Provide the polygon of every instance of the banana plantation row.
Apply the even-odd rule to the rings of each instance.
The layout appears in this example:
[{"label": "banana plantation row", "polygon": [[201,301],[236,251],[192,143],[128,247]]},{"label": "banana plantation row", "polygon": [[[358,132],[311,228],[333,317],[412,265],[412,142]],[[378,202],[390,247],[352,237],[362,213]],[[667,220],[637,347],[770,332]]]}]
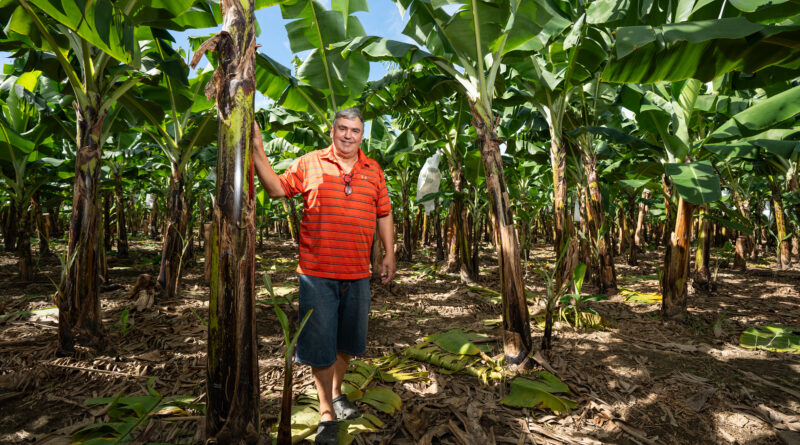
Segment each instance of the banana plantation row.
[{"label": "banana plantation row", "polygon": [[[311,0],[279,2],[293,53],[306,55],[292,70],[270,58],[269,44],[257,49],[255,10],[278,2],[246,0],[111,1],[22,0],[0,4],[0,49],[12,52],[13,63],[4,67],[0,95],[2,106],[3,239],[7,250],[17,250],[21,279],[30,280],[34,273],[31,238],[38,233],[39,256],[49,253],[48,240],[68,236],[56,298],[59,308],[59,352],[69,355],[75,341],[103,345],[99,298],[107,254],[127,256],[129,236],[162,237],[162,256],[157,281],[161,299],[180,293],[181,265],[194,255],[197,241],[207,240],[212,317],[230,318],[210,331],[209,354],[230,354],[232,364],[242,355],[221,346],[227,332],[250,328],[245,303],[253,301],[254,239],[280,230],[296,237],[300,211],[293,201],[271,201],[252,183],[252,121],[257,120],[264,134],[265,150],[278,170],[306,152],[329,145],[332,113],[356,105],[371,123],[362,150],[385,169],[401,242],[399,259],[411,261],[420,242],[434,242],[439,256],[466,281],[477,279],[479,246],[488,241],[496,247],[502,288],[504,347],[507,364],[524,364],[533,351],[524,282],[529,249],[541,239],[552,244],[558,259],[553,272],[554,295],[568,291],[577,264],[583,263],[602,294],[616,292],[613,256],[624,254],[632,265],[639,251],[651,245],[665,251],[661,282],[664,317],[681,319],[685,314],[692,244],[696,241],[695,286],[709,285],[711,246],[727,247],[735,267],[745,268],[749,259],[774,252],[778,267],[789,267],[798,254],[800,203],[798,188],[800,86],[797,79],[800,6],[790,2],[655,2],[519,0],[464,2],[394,1],[409,19],[404,32],[417,45],[366,34],[356,14],[367,10],[366,1],[333,1],[330,10]],[[444,158],[441,188],[437,193],[419,197],[415,184],[424,161],[436,152]],[[191,73],[185,49],[175,47],[172,32],[220,26],[222,33],[191,39],[194,67],[206,56],[208,68]],[[392,70],[381,80],[368,81],[370,62],[386,61]],[[253,110],[256,90],[271,100],[268,109]],[[418,204],[434,199],[434,213],[425,215]],[[215,308],[229,307],[232,315],[216,314]]]}]

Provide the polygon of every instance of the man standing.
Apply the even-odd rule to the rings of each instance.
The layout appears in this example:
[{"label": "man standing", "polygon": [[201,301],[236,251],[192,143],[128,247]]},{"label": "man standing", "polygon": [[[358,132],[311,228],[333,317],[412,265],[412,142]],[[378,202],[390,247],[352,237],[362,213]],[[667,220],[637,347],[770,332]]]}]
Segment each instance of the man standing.
[{"label": "man standing", "polygon": [[364,128],[363,119],[358,109],[350,108],[336,112],[331,131],[332,145],[325,149],[314,151],[299,158],[280,177],[274,172],[264,152],[259,129],[255,126],[254,162],[257,176],[271,198],[280,198],[303,194],[304,212],[300,229],[299,258],[299,317],[303,317],[309,310],[314,309],[298,340],[295,361],[311,366],[319,396],[321,420],[316,437],[316,444],[336,444],[337,419],[351,419],[361,414],[340,390],[350,357],[364,354],[365,349],[370,299],[370,254],[376,221],[380,238],[386,252],[382,265],[382,283],[391,282],[395,272],[393,221],[384,175],[377,162],[366,157],[360,149]]}]

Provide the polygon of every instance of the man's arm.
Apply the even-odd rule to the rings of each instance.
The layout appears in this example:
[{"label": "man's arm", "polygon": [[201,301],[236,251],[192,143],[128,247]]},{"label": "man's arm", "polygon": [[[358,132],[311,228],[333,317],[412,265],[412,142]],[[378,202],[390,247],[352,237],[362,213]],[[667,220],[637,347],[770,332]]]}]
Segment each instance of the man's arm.
[{"label": "man's arm", "polygon": [[391,212],[387,215],[377,219],[378,227],[378,233],[385,251],[385,255],[382,262],[381,281],[384,285],[388,283],[393,279],[396,269],[394,250],[394,231],[393,218]]},{"label": "man's arm", "polygon": [[253,132],[253,161],[255,165],[255,170],[260,182],[271,198],[281,198],[286,196],[283,188],[277,175],[274,171],[263,149],[263,141],[258,123],[254,121]]}]

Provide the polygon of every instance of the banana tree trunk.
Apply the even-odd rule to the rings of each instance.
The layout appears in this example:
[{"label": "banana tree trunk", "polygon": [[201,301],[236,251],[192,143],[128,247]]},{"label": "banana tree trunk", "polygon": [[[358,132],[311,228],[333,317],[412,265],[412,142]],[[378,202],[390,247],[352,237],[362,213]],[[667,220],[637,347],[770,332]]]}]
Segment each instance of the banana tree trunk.
[{"label": "banana tree trunk", "polygon": [[753,230],[752,243],[750,250],[750,261],[754,262],[758,260],[759,250],[761,243],[762,228],[760,227],[761,213],[762,209],[758,204],[758,200],[755,199],[751,213],[754,216],[751,220],[754,226]]},{"label": "banana tree trunk", "polygon": [[588,192],[586,186],[579,187],[577,199],[575,200],[579,204],[578,208],[580,217],[579,223],[580,231],[588,236],[580,238],[579,244],[580,258],[580,262],[586,265],[584,280],[587,282],[596,281],[598,265],[594,255],[592,254],[593,248],[591,244],[591,231],[589,225],[589,220],[587,212]]},{"label": "banana tree trunk", "polygon": [[627,264],[633,266],[639,265],[637,255],[638,251],[634,236],[634,230],[633,223],[636,217],[634,213],[637,209],[635,205],[635,197],[631,195],[628,202],[628,214],[624,216],[624,234],[628,251]]},{"label": "banana tree trunk", "polygon": [[371,280],[374,282],[378,282],[381,278],[383,254],[381,246],[380,236],[379,234],[377,222],[376,222],[370,256],[372,273]]},{"label": "banana tree trunk", "polygon": [[423,247],[428,245],[430,241],[430,232],[429,228],[430,224],[430,220],[427,212],[423,212],[421,219],[422,219],[420,227],[421,232],[419,236],[420,243]]},{"label": "banana tree trunk", "polygon": [[614,260],[609,240],[610,228],[607,224],[603,205],[602,196],[597,179],[596,162],[596,154],[584,154],[584,168],[587,180],[587,202],[586,209],[590,238],[598,257],[597,285],[601,294],[613,294],[617,292],[617,287]]},{"label": "banana tree trunk", "polygon": [[789,238],[788,240],[783,202],[779,185],[774,182],[771,186],[773,209],[776,224],[776,228],[778,253],[778,266],[779,270],[785,270],[791,268],[791,246]]},{"label": "banana tree trunk", "polygon": [[403,261],[412,261],[412,251],[411,226],[409,206],[410,206],[410,199],[408,189],[404,186],[402,189],[401,198],[402,202],[401,219],[401,230],[403,242],[400,252],[399,259]]},{"label": "banana tree trunk", "polygon": [[692,220],[695,206],[680,197],[675,218],[675,228],[670,237],[670,241],[667,247],[661,280],[662,304],[661,312],[664,319],[685,319],[687,303],[687,285],[689,273],[690,243]]},{"label": "banana tree trunk", "polygon": [[553,201],[554,211],[554,244],[556,257],[562,259],[557,264],[555,276],[556,289],[561,289],[571,278],[573,266],[569,260],[572,256],[572,252],[567,252],[562,255],[566,248],[568,251],[573,230],[567,202],[566,163],[566,148],[561,139],[560,135],[556,135],[554,128],[551,125],[551,145],[550,152],[554,189]]},{"label": "banana tree trunk", "polygon": [[695,273],[694,282],[696,287],[709,291],[710,276],[709,265],[710,257],[711,225],[710,220],[705,217],[708,211],[706,205],[699,207],[699,221],[700,227],[698,232],[695,265]]},{"label": "banana tree trunk", "polygon": [[434,213],[434,228],[436,244],[436,261],[440,262],[444,260],[444,251],[442,231],[441,218],[438,200],[436,200]]},{"label": "banana tree trunk", "polygon": [[128,245],[126,211],[125,212],[126,203],[123,195],[122,182],[120,175],[115,175],[115,193],[116,209],[117,223],[116,227],[117,237],[117,256],[120,258],[127,258],[129,250]]},{"label": "banana tree trunk", "polygon": [[39,192],[36,192],[33,197],[32,203],[33,207],[33,213],[39,240],[39,253],[40,257],[50,255],[49,239],[50,235],[48,228],[48,217],[42,212],[41,197]]},{"label": "banana tree trunk", "polygon": [[[795,255],[798,262],[800,262],[800,204],[795,204],[794,208],[796,217],[799,225],[795,227],[795,234],[792,240],[792,249]],[[800,180],[798,174],[789,181],[789,186],[794,196],[798,196],[800,193]]]},{"label": "banana tree trunk", "polygon": [[483,121],[478,113],[472,108],[473,122],[480,148],[486,176],[486,185],[495,222],[496,245],[502,291],[503,321],[503,339],[505,360],[510,365],[523,364],[532,351],[532,340],[530,332],[529,313],[525,296],[518,238],[511,211],[507,188],[504,178],[503,166],[498,145],[499,141],[495,128],[496,123]]},{"label": "banana tree trunk", "polygon": [[287,223],[289,232],[291,237],[295,242],[299,242],[299,222],[293,200],[290,198],[286,198],[281,200],[285,212],[287,212]]},{"label": "banana tree trunk", "polygon": [[672,203],[672,188],[671,183],[666,175],[662,175],[662,190],[664,194],[665,217],[666,221],[665,229],[664,231],[662,240],[664,245],[668,247],[670,244],[670,236],[671,232],[667,229],[673,226],[675,221],[674,213]]},{"label": "banana tree trunk", "polygon": [[215,94],[219,123],[217,182],[211,241],[212,276],[210,286],[207,379],[206,437],[217,443],[257,443],[259,439],[259,390],[255,314],[255,220],[256,210],[252,164],[256,51],[254,19],[254,0],[222,0],[221,5],[223,19],[222,32],[203,43],[192,62],[194,66],[206,50],[216,50],[220,63],[214,77],[215,91],[206,94]]},{"label": "banana tree trunk", "polygon": [[212,227],[213,223],[209,222],[202,223],[203,230],[204,250],[204,280],[206,284],[211,284],[211,260],[213,251],[212,240]]},{"label": "banana tree trunk", "polygon": [[59,312],[59,353],[69,353],[73,350],[76,337],[81,343],[90,344],[102,348],[104,334],[101,320],[99,294],[100,255],[97,235],[100,230],[100,210],[98,200],[99,194],[102,150],[100,142],[105,115],[97,115],[96,108],[88,106],[84,109],[75,106],[77,122],[77,150],[73,195],[72,210],[66,259],[66,278],[63,288],[59,289],[57,301]]},{"label": "banana tree trunk", "polygon": [[148,218],[149,236],[151,240],[156,240],[159,236],[159,232],[158,228],[159,224],[159,213],[158,196],[156,193],[153,197],[153,203]]},{"label": "banana tree trunk", "polygon": [[746,266],[747,250],[748,238],[744,235],[740,234],[737,238],[735,248],[734,268],[741,272],[746,271]]},{"label": "banana tree trunk", "polygon": [[162,248],[162,255],[158,280],[162,293],[161,298],[173,298],[179,294],[180,278],[180,271],[183,258],[184,248],[188,218],[188,210],[186,205],[184,175],[174,164],[170,181],[170,190],[167,202],[167,216]]},{"label": "banana tree trunk", "polygon": [[15,220],[18,224],[17,256],[18,260],[18,272],[20,280],[25,281],[31,281],[33,277],[33,265],[30,238],[32,233],[31,226],[31,216],[30,211],[26,208],[27,206],[23,204],[18,206],[18,214]]},{"label": "banana tree trunk", "polygon": [[477,279],[474,268],[471,263],[472,256],[470,252],[470,244],[468,238],[467,224],[463,196],[466,181],[460,161],[456,160],[451,166],[451,175],[453,179],[454,193],[454,197],[450,209],[452,221],[451,228],[451,235],[452,242],[450,246],[450,252],[447,269],[450,272],[459,272],[462,280],[466,282],[473,281]]},{"label": "banana tree trunk", "polygon": [[[638,206],[639,211],[637,221],[634,237],[635,245],[636,243],[637,248],[641,248],[645,242],[644,236],[645,230],[645,222],[647,213],[649,209],[646,203],[642,202]],[[650,195],[650,191],[647,189],[643,189],[641,198],[644,200],[649,199]]]},{"label": "banana tree trunk", "polygon": [[6,251],[13,251],[16,247],[18,232],[17,206],[12,199],[9,205],[5,210],[3,224],[4,230],[4,246]]},{"label": "banana tree trunk", "polygon": [[111,206],[110,197],[110,192],[106,190],[103,193],[103,240],[104,250],[107,251],[111,250],[113,238],[110,235],[111,218],[110,215]]}]

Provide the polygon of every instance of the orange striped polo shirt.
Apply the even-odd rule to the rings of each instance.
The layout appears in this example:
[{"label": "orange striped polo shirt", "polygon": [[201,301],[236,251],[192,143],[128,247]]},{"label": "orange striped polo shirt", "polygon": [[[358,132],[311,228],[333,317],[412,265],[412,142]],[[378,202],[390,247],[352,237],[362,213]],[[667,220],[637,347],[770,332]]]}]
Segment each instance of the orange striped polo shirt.
[{"label": "orange striped polo shirt", "polygon": [[333,153],[333,145],[325,149],[313,151],[297,159],[279,178],[287,198],[302,193],[304,200],[304,212],[300,229],[299,261],[297,273],[325,278],[354,280],[370,276],[370,253],[377,219],[386,216],[392,211],[383,171],[375,160],[367,158],[359,148],[357,161],[351,171],[352,177],[350,184],[353,191],[348,197],[345,193],[344,173]]}]

